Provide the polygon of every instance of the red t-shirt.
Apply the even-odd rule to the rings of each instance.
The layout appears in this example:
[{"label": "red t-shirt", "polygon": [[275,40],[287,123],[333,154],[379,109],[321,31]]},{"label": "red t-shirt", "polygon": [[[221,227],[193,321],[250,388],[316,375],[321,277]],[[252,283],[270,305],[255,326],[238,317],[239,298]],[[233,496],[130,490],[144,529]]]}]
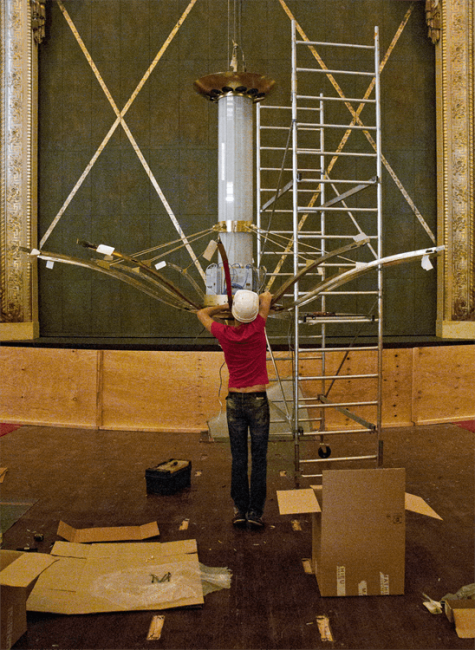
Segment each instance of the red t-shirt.
[{"label": "red t-shirt", "polygon": [[229,373],[229,388],[243,388],[260,384],[265,385],[269,383],[266,362],[266,353],[265,320],[258,314],[255,320],[250,323],[242,323],[237,328],[213,321],[211,332],[218,340],[223,350]]}]

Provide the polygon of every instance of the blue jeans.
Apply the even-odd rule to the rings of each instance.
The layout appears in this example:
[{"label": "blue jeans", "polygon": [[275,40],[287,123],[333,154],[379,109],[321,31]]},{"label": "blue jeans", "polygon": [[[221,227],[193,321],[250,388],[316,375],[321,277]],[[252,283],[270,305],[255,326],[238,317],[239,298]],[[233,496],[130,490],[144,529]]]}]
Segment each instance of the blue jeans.
[{"label": "blue jeans", "polygon": [[[232,458],[231,496],[237,509],[243,513],[252,512],[258,516],[262,516],[266,497],[267,451],[269,435],[269,405],[266,393],[238,393],[230,392],[226,399],[226,411]],[[250,432],[252,465],[250,483],[248,477],[248,431]]]}]

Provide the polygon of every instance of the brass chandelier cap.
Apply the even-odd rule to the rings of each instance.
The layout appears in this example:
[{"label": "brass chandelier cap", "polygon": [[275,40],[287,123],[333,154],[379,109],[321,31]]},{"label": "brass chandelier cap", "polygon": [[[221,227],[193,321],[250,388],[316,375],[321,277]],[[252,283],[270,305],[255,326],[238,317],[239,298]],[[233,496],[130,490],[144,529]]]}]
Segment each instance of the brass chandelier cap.
[{"label": "brass chandelier cap", "polygon": [[195,81],[194,84],[195,90],[206,97],[209,101],[217,101],[222,97],[231,94],[239,95],[249,97],[255,103],[262,101],[271,91],[275,85],[275,81],[260,74],[247,72],[240,72],[228,71],[207,75]]}]

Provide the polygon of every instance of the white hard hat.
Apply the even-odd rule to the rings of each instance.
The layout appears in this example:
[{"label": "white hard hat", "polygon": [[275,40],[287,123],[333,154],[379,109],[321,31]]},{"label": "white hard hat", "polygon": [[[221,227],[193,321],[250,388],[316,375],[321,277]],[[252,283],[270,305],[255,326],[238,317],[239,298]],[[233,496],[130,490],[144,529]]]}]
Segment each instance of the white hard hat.
[{"label": "white hard hat", "polygon": [[232,312],[233,315],[236,320],[243,323],[248,323],[254,321],[259,311],[259,298],[257,293],[247,290],[238,290],[233,297]]}]

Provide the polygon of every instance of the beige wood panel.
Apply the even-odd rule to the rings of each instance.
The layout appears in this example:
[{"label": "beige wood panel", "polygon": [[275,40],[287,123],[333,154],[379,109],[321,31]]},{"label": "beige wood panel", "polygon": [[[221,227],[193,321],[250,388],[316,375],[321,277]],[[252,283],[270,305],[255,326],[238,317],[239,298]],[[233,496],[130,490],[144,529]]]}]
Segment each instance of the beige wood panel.
[{"label": "beige wood panel", "polygon": [[[103,382],[101,427],[107,429],[143,430],[188,432],[198,432],[207,430],[207,420],[219,411],[218,391],[220,382],[219,370],[224,358],[221,353],[183,352],[105,351],[103,359]],[[223,368],[223,387],[221,391],[222,399],[226,396],[227,375]]]},{"label": "beige wood panel", "polygon": [[[321,381],[302,382],[304,395],[315,397],[324,390],[330,400],[337,403],[377,400],[377,378],[351,378],[351,375],[377,374],[377,351],[359,351],[355,349],[344,360],[344,353],[327,353],[326,358],[326,374],[344,377],[333,381],[326,381],[324,389]],[[382,416],[383,426],[412,426],[412,350],[384,350],[383,357]],[[325,415],[327,428],[357,428],[355,421],[336,410],[326,408]],[[354,414],[372,423],[376,422],[376,406],[349,407]],[[301,362],[301,371],[306,376],[315,376],[321,374],[321,362],[317,360]],[[318,409],[310,409],[311,417],[317,417]]]},{"label": "beige wood panel", "polygon": [[475,346],[470,345],[427,347],[414,349],[413,368],[414,378],[413,405],[414,423],[419,424],[461,421],[475,419],[475,391],[474,387],[475,365]]},{"label": "beige wood panel", "polygon": [[400,426],[410,426],[413,424],[412,405],[412,350],[407,349],[383,350],[383,376],[382,399],[382,421],[383,427]]},{"label": "beige wood panel", "polygon": [[10,347],[1,347],[0,352],[0,372],[2,379],[2,386],[0,392],[0,421],[25,424],[56,425],[92,428],[96,427],[97,381],[97,351]]}]

